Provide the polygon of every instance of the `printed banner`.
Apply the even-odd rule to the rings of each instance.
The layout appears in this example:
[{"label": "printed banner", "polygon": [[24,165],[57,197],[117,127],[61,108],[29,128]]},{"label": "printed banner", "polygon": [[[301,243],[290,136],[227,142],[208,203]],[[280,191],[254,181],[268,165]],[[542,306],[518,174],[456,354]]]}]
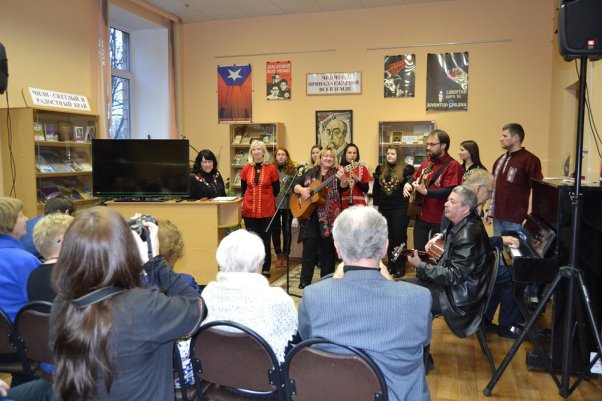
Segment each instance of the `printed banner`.
[{"label": "printed banner", "polygon": [[292,92],[291,65],[291,61],[285,62],[266,62],[266,84],[267,88],[266,95],[266,99],[271,100],[290,100]]},{"label": "printed banner", "polygon": [[384,61],[384,98],[414,97],[415,83],[415,57],[414,53],[409,55],[403,55],[385,56]]},{"label": "printed banner", "polygon": [[331,95],[354,94],[361,94],[361,72],[335,72],[331,73],[307,73],[307,86],[306,91],[307,95]]},{"label": "printed banner", "polygon": [[427,54],[427,85],[426,110],[439,110],[443,111],[460,110],[467,110],[468,105],[467,101],[468,89],[468,52],[459,52],[455,53]]},{"label": "printed banner", "polygon": [[229,66],[217,66],[218,96],[218,122],[231,122],[235,121],[248,122],[252,121],[252,73],[251,64],[239,66],[235,65]]}]

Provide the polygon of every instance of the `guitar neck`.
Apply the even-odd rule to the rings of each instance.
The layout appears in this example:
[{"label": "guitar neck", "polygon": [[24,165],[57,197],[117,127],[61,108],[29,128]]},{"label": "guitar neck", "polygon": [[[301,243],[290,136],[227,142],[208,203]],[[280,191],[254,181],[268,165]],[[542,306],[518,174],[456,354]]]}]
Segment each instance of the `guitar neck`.
[{"label": "guitar neck", "polygon": [[333,174],[333,175],[324,181],[312,190],[311,189],[310,196],[312,196],[318,192],[326,186],[328,185],[335,180],[336,180],[336,174]]}]

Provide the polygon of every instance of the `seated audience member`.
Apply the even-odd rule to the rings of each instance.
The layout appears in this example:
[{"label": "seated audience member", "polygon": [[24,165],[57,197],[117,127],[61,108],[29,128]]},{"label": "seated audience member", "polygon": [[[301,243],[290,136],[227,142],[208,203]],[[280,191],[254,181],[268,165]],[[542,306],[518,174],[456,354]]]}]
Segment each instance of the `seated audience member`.
[{"label": "seated audience member", "polygon": [[[516,303],[513,293],[512,271],[500,260],[495,283],[489,302],[488,308],[485,314],[485,321],[486,329],[492,331],[497,331],[499,335],[503,337],[516,338],[520,333],[522,323],[524,323],[524,319]],[[492,174],[483,169],[474,169],[465,181],[464,185],[468,186],[475,192],[477,200],[477,206],[481,208],[490,197],[494,187],[494,178]],[[491,247],[497,247],[501,252],[502,245],[515,246],[519,246],[519,240],[511,236],[494,236],[490,238]],[[493,325],[492,319],[499,304],[500,309],[498,319],[499,325]],[[441,227],[447,227],[450,221],[443,215]],[[426,244],[427,251],[433,242],[443,234],[439,234]]]},{"label": "seated audience member", "polygon": [[0,306],[13,321],[18,310],[28,302],[27,289],[27,281],[31,272],[40,265],[39,259],[23,249],[23,245],[19,240],[26,232],[27,217],[22,212],[23,203],[18,199],[6,197],[0,197]]},{"label": "seated audience member", "polygon": [[281,288],[270,287],[267,279],[260,274],[265,256],[263,242],[256,234],[241,229],[231,233],[222,240],[217,249],[216,257],[220,270],[217,275],[216,280],[208,284],[203,291],[202,295],[208,310],[208,315],[205,323],[218,320],[230,320],[247,326],[264,338],[273,349],[280,362],[284,360],[285,349],[297,330],[297,314],[293,301]]},{"label": "seated audience member", "polygon": [[192,173],[189,177],[189,197],[192,199],[198,199],[203,200],[212,199],[221,196],[226,196],[226,191],[223,179],[218,169],[218,162],[216,157],[212,151],[208,149],[203,149],[198,154],[195,159],[192,169]]},{"label": "seated audience member", "polygon": [[73,220],[72,216],[65,214],[60,214],[57,213],[48,215],[43,218],[35,225],[33,236],[35,246],[43,258],[43,263],[30,274],[27,284],[27,289],[29,302],[36,301],[46,301],[51,302],[55,299],[56,294],[51,284],[52,271],[60,253],[64,234]]},{"label": "seated audience member", "polygon": [[433,301],[431,310],[434,315],[443,315],[446,322],[455,335],[462,338],[471,335],[479,328],[481,301],[486,289],[487,274],[492,265],[493,255],[489,239],[481,219],[477,213],[477,197],[470,187],[462,185],[453,189],[447,200],[444,211],[445,217],[450,221],[443,233],[445,245],[443,255],[436,265],[428,264],[420,260],[416,252],[407,259],[416,269],[416,279],[408,279],[407,281],[426,287],[431,291]]},{"label": "seated audience member", "polygon": [[6,400],[17,401],[54,401],[53,391],[51,382],[41,379],[35,380],[16,386],[9,388],[8,384],[0,379],[0,397],[6,397]]},{"label": "seated audience member", "polygon": [[380,260],[386,255],[388,243],[387,223],[384,217],[373,208],[357,206],[344,210],[335,220],[333,230],[334,244],[344,263],[344,275],[340,278],[325,279],[305,288],[299,308],[299,333],[302,339],[321,337],[337,343],[362,349],[373,359],[382,371],[386,380],[390,401],[413,400],[430,400],[429,392],[425,377],[425,366],[423,362],[423,349],[431,340],[431,296],[426,289],[402,281],[396,282],[387,278],[386,269],[381,269]]},{"label": "seated audience member", "polygon": [[50,199],[44,205],[44,215],[39,215],[27,221],[26,225],[27,233],[20,239],[23,245],[25,250],[33,254],[40,259],[41,256],[38,250],[37,250],[33,241],[33,236],[34,228],[39,221],[45,216],[57,213],[74,216],[73,215],[75,211],[75,206],[72,201],[62,196],[58,196]]},{"label": "seated audience member", "polygon": [[[158,223],[159,230],[158,234],[160,246],[159,254],[162,256],[167,265],[174,269],[177,261],[183,256],[185,243],[181,232],[177,226],[169,220],[159,220]],[[183,280],[194,288],[197,292],[201,292],[200,288],[193,276],[185,273],[177,273]]]},{"label": "seated audience member", "polygon": [[[93,207],[80,212],[65,234],[62,249],[53,272],[53,285],[57,292],[50,316],[50,344],[54,351],[56,367],[54,387],[57,397],[62,401],[91,400],[174,400],[172,360],[174,340],[179,337],[185,337],[196,331],[202,320],[205,308],[197,292],[181,280],[158,256],[158,226],[149,222],[144,223],[151,246],[152,254],[149,260],[148,247],[115,210],[105,207]],[[142,274],[147,274],[155,288],[143,287],[141,281]]]}]

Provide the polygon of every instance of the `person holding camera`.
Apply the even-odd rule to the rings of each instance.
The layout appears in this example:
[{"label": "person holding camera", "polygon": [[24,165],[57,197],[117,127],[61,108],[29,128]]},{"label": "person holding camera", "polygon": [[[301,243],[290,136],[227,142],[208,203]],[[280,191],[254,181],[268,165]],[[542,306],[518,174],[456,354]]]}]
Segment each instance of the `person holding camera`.
[{"label": "person holding camera", "polygon": [[[196,331],[206,314],[206,309],[198,293],[174,273],[157,254],[159,250],[157,225],[145,218],[135,222],[134,226],[142,225],[146,242],[142,239],[115,210],[105,207],[94,207],[81,211],[65,234],[63,246],[52,276],[57,295],[50,314],[50,343],[54,353],[56,366],[54,387],[57,397],[63,401],[90,399],[104,400],[141,399],[174,400],[172,358],[174,339],[184,337]],[[142,285],[144,275],[149,286]]]}]

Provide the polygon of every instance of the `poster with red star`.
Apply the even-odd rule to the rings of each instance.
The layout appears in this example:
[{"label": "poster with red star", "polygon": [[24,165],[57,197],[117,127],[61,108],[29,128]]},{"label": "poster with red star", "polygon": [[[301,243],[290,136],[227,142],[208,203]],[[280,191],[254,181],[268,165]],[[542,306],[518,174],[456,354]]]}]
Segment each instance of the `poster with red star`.
[{"label": "poster with red star", "polygon": [[218,122],[252,122],[252,72],[251,65],[245,65],[217,66],[218,96]]}]

